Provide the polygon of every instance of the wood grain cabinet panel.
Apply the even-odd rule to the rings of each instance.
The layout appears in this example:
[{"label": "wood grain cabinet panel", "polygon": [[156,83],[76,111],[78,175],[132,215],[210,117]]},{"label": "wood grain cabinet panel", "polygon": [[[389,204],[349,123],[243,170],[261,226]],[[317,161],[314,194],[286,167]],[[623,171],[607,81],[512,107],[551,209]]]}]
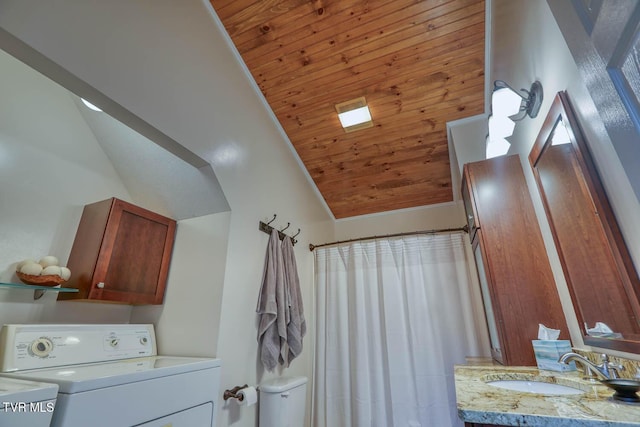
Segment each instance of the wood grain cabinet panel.
[{"label": "wood grain cabinet panel", "polygon": [[539,323],[561,331],[560,339],[568,339],[568,330],[543,241],[518,155],[514,155],[465,164],[463,174],[463,198],[467,212],[475,212],[475,222],[478,232],[470,234],[479,271],[483,273],[483,296],[490,332],[494,359],[506,365],[534,366],[536,363],[531,341],[537,338]]},{"label": "wood grain cabinet panel", "polygon": [[85,206],[67,265],[73,274],[65,286],[80,289],[77,294],[59,294],[58,300],[66,300],[73,299],[115,302],[129,304],[162,304],[177,223],[171,219],[115,198],[112,198]]}]

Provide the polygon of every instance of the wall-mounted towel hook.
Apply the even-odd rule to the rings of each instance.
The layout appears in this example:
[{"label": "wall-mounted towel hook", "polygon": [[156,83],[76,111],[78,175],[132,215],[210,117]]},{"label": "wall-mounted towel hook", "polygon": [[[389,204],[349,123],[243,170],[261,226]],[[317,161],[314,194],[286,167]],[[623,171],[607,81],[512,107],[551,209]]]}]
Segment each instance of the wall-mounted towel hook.
[{"label": "wall-mounted towel hook", "polygon": [[[270,225],[275,220],[277,215],[275,213],[273,217],[268,223],[259,220],[259,230],[267,234],[271,234],[273,230],[278,231],[279,239],[282,240],[287,236],[284,231],[291,226],[289,221],[284,228],[280,230]],[[295,235],[291,237],[292,244],[295,245],[298,241],[294,238],[300,234],[300,228]]]}]

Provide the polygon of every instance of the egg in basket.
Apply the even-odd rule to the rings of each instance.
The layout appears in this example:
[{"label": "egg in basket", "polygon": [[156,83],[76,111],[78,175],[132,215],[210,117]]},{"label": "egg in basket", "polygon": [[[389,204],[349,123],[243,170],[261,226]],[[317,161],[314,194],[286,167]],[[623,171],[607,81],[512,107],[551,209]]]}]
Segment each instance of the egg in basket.
[{"label": "egg in basket", "polygon": [[67,281],[71,275],[70,270],[66,267],[59,266],[59,261],[57,257],[50,255],[42,257],[39,261],[28,259],[19,262],[16,268],[16,274],[21,281],[26,284],[31,285],[52,287],[60,285]]}]

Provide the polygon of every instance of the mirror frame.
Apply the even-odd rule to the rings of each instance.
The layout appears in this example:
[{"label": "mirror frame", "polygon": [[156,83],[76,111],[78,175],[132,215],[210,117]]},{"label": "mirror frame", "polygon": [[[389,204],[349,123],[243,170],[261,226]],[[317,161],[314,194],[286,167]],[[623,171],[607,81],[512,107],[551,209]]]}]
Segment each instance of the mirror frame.
[{"label": "mirror frame", "polygon": [[640,317],[640,280],[610,204],[578,122],[572,109],[567,93],[563,91],[557,94],[529,155],[529,160],[543,203],[546,214],[570,293],[573,305],[583,336],[584,343],[591,346],[640,354],[640,341],[621,339],[594,337],[587,335],[584,326],[583,308],[577,298],[573,283],[568,271],[565,258],[562,252],[562,247],[559,240],[539,173],[536,166],[546,148],[550,146],[551,138],[558,122],[562,120],[565,125],[575,153],[578,166],[584,178],[588,192],[595,206],[613,259],[625,292],[629,298],[629,302],[636,318],[636,323]]}]

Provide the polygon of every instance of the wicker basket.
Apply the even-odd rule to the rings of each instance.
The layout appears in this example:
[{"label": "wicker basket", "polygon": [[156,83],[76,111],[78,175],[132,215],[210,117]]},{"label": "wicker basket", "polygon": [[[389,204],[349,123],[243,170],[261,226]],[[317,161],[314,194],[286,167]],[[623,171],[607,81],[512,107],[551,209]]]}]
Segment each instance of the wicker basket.
[{"label": "wicker basket", "polygon": [[67,281],[61,277],[57,275],[30,275],[26,274],[16,271],[17,277],[24,283],[30,285],[52,287],[57,286],[62,284]]}]

